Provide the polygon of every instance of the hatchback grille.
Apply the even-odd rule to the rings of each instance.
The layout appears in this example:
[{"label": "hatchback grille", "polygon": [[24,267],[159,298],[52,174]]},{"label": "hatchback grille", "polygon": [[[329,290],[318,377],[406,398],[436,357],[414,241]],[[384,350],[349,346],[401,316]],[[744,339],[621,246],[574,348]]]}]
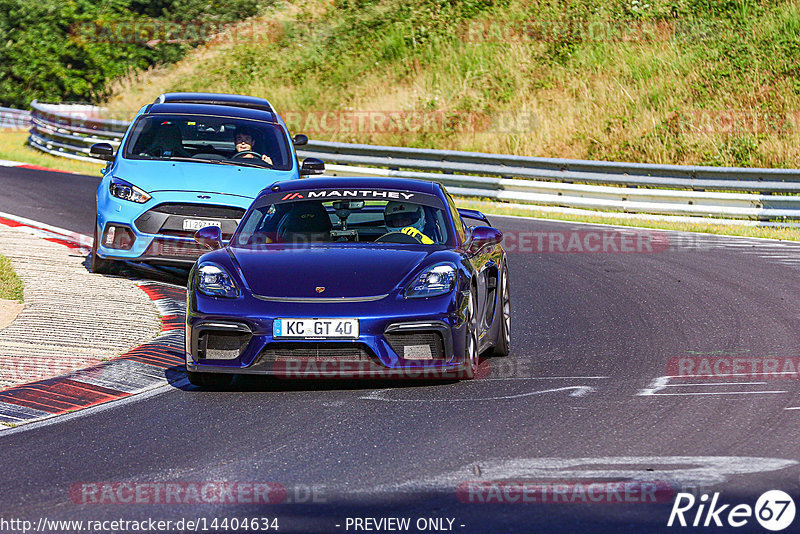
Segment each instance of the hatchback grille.
[{"label": "hatchback grille", "polygon": [[240,208],[225,206],[197,204],[165,203],[157,206],[148,211],[190,217],[204,217],[228,219],[240,219],[246,211]]},{"label": "hatchback grille", "polygon": [[428,331],[424,332],[403,332],[385,333],[384,336],[391,347],[398,356],[404,359],[413,360],[422,360],[441,359],[445,357],[444,347],[442,337],[439,332]]},{"label": "hatchback grille", "polygon": [[156,259],[159,258],[179,260],[193,261],[209,250],[194,242],[154,239],[144,254],[148,259],[152,258]]},{"label": "hatchback grille", "polygon": [[207,225],[216,225],[220,226],[224,239],[229,239],[236,228],[239,220],[243,217],[245,210],[240,208],[227,206],[194,204],[167,203],[158,205],[139,216],[135,221],[136,227],[142,232],[150,234],[157,234],[181,237],[192,237],[199,226],[192,225],[187,228],[183,225],[188,219],[192,224],[202,220]]}]

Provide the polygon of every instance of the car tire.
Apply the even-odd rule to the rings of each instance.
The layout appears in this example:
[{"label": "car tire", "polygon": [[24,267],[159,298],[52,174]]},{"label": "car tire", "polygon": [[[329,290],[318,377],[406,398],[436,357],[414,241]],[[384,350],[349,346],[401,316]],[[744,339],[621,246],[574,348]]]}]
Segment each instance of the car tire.
[{"label": "car tire", "polygon": [[92,273],[101,274],[107,274],[111,273],[115,262],[101,258],[97,254],[99,239],[98,225],[96,220],[90,265],[90,269]]},{"label": "car tire", "polygon": [[466,328],[464,350],[464,358],[466,365],[460,374],[460,378],[469,380],[474,378],[476,374],[479,362],[479,358],[477,332],[477,317],[475,299],[475,291],[471,289],[468,299],[468,304],[465,313],[465,324]]},{"label": "car tire", "polygon": [[230,374],[214,373],[202,373],[187,371],[186,374],[190,383],[198,387],[215,389],[228,387],[232,383],[234,375]]},{"label": "car tire", "polygon": [[500,324],[498,328],[497,337],[492,353],[493,356],[506,356],[510,353],[511,343],[510,335],[511,329],[511,316],[510,299],[509,276],[507,265],[504,265],[501,274],[501,288],[498,300],[500,315]]}]

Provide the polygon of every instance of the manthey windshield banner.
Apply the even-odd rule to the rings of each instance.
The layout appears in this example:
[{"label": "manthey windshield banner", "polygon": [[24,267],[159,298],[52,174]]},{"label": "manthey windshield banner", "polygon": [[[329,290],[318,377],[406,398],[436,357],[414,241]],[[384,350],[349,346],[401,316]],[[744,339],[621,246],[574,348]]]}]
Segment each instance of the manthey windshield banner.
[{"label": "manthey windshield banner", "polygon": [[311,200],[337,200],[342,199],[371,201],[390,200],[403,201],[435,207],[442,208],[443,204],[441,200],[435,196],[416,192],[393,190],[373,189],[316,189],[318,190],[284,191],[274,192],[261,197],[255,202],[255,207],[261,207],[273,204]]}]

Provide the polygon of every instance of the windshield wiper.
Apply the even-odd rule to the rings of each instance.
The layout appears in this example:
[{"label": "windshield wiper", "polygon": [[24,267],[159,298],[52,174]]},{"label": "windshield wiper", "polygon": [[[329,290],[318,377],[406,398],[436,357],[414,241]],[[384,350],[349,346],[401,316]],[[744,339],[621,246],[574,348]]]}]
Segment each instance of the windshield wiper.
[{"label": "windshield wiper", "polygon": [[217,160],[199,159],[189,157],[185,157],[171,156],[165,159],[172,161],[196,162],[207,163],[213,163],[215,164],[223,162]]},{"label": "windshield wiper", "polygon": [[271,168],[267,166],[261,164],[239,161],[240,160],[235,161],[227,160],[215,160],[216,163],[230,165],[234,165],[236,166],[241,165],[250,167],[263,168],[261,169],[267,168]]},{"label": "windshield wiper", "polygon": [[218,160],[186,157],[172,156],[165,159],[172,161],[197,162],[228,165],[239,165],[260,168],[271,168],[267,166],[255,163],[235,161],[225,160]]}]

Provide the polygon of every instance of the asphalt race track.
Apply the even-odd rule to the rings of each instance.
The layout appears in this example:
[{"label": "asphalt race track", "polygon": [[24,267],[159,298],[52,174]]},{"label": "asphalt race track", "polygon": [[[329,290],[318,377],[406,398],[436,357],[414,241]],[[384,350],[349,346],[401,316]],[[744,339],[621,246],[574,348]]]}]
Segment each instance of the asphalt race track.
[{"label": "asphalt race track", "polygon": [[100,181],[99,169],[103,166],[99,164],[97,177],[30,169],[7,167],[0,167],[0,212],[10,213],[50,225],[67,229],[87,235],[92,235],[96,213],[95,193]]},{"label": "asphalt race track", "polygon": [[[512,355],[483,361],[483,378],[468,382],[386,384],[339,381],[293,383],[279,380],[240,380],[231,391],[199,391],[176,379],[158,394],[46,425],[1,432],[0,517],[38,520],[187,519],[277,517],[281,532],[362,532],[352,518],[411,518],[411,533],[420,517],[443,520],[423,524],[423,531],[488,532],[636,532],[709,530],[666,527],[677,490],[719,496],[720,503],[754,505],[763,491],[784,490],[800,504],[800,386],[790,368],[800,357],[800,246],[775,242],[626,229],[626,248],[644,238],[651,245],[625,252],[552,251],[548,245],[598,232],[621,244],[620,230],[576,224],[490,217],[514,242],[510,257],[513,320]],[[92,231],[96,179],[21,169],[0,169],[0,210],[86,234]],[[134,487],[172,483],[271,484],[276,504],[249,504],[246,497],[223,503],[116,503],[108,496],[99,504],[86,497],[86,488],[126,483]],[[670,490],[655,503],[605,494],[596,504],[573,499],[580,484],[628,481]],[[569,486],[559,502],[513,502],[514,492],[484,503],[489,494],[470,490],[479,481],[484,487],[509,488],[515,482]],[[685,377],[682,370],[703,363],[717,368],[715,376]],[[754,518],[736,532],[766,532]],[[694,521],[696,506],[685,517]]]}]

